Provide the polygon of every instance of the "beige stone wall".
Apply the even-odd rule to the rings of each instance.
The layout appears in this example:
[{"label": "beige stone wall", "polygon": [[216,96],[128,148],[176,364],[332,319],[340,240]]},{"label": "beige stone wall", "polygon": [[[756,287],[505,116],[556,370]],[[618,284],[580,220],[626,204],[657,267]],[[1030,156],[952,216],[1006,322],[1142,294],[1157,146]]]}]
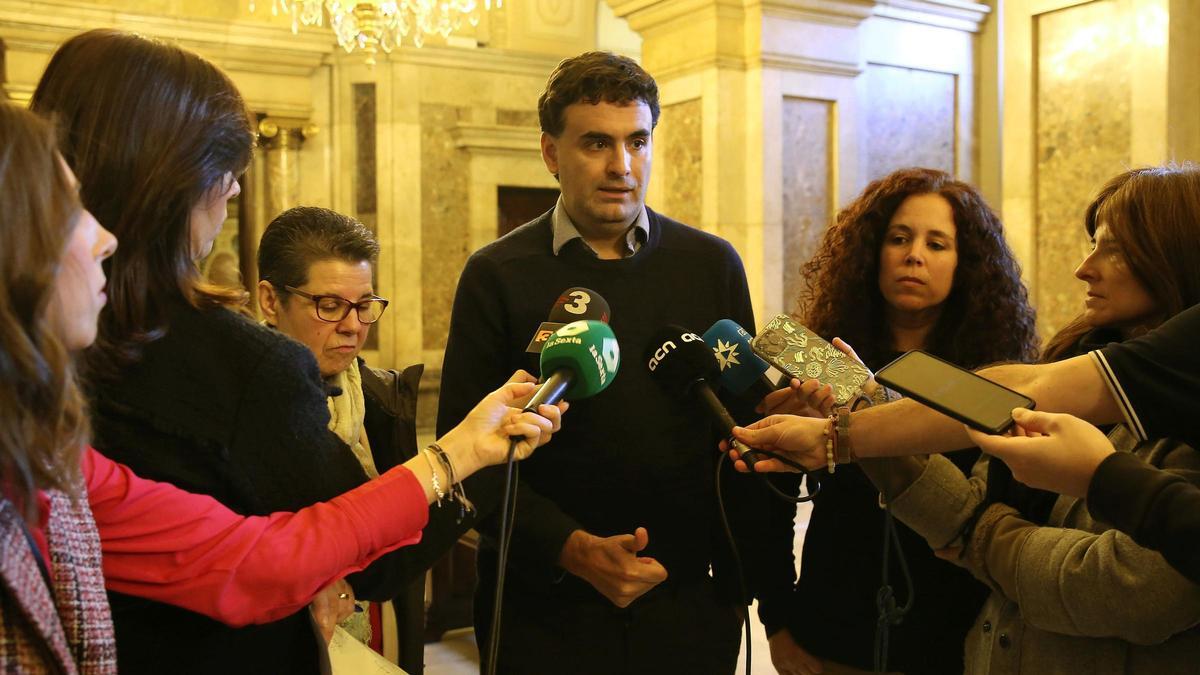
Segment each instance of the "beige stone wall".
[{"label": "beige stone wall", "polygon": [[864,75],[868,93],[865,106],[867,135],[865,173],[866,181],[875,180],[901,168],[916,166],[939,169],[955,175],[957,163],[956,104],[957,74],[937,72],[872,63],[867,65]]},{"label": "beige stone wall", "polygon": [[1002,212],[1010,240],[1021,261],[1039,314],[1039,329],[1044,341],[1082,310],[1084,285],[1071,274],[1088,247],[1082,219],[1085,208],[1105,181],[1129,167],[1199,158],[1200,92],[1197,82],[1200,54],[1194,35],[1200,16],[1195,3],[1184,0],[1010,0],[1004,3],[1002,141],[999,149],[988,148],[988,154],[1001,160]]},{"label": "beige stone wall", "polygon": [[801,267],[815,252],[824,231],[831,219],[834,208],[831,198],[833,194],[834,133],[835,105],[827,101],[785,96],[782,108],[782,235],[784,255],[782,292],[784,312],[794,310],[796,301],[804,289]]},{"label": "beige stone wall", "polygon": [[655,142],[661,162],[654,170],[662,173],[662,190],[657,194],[653,204],[671,217],[685,223],[700,223],[702,218],[703,152],[703,112],[702,103],[698,98],[663,107],[655,134]]},{"label": "beige stone wall", "polygon": [[1133,21],[1131,0],[1105,0],[1065,8],[1035,16],[1038,60],[1036,78],[1036,248],[1037,289],[1034,297],[1039,313],[1039,333],[1048,338],[1083,309],[1084,284],[1073,277],[1073,271],[1090,247],[1083,226],[1084,211],[1101,184],[1130,165],[1131,155],[1133,45],[1122,27]]},{"label": "beige stone wall", "polygon": [[[700,218],[691,224],[731,240],[744,260],[757,316],[764,317],[793,308],[801,286],[800,267],[810,256],[835,210],[858,194],[869,180],[900,166],[921,164],[944,168],[969,182],[979,167],[977,114],[977,32],[989,11],[986,5],[929,2],[887,3],[868,0],[819,0],[732,5],[718,1],[685,3],[637,0],[609,0],[609,4],[643,37],[643,65],[656,77],[665,109],[686,104],[699,111]],[[672,161],[692,158],[675,149],[675,132],[665,126],[655,144],[655,173],[648,202],[678,209]]]},{"label": "beige stone wall", "polygon": [[[343,54],[327,28],[302,28],[293,36],[290,16],[271,16],[271,0],[257,0],[257,12],[251,12],[247,0],[89,0],[39,2],[0,0],[0,35],[8,42],[8,91],[19,100],[27,100],[52,51],[69,36],[93,27],[116,27],[170,40],[201,53],[228,72],[254,112],[297,128],[310,124],[317,129],[289,158],[287,175],[272,176],[273,161],[266,146],[258,151],[246,188],[260,226],[274,214],[268,205],[314,204],[361,216],[377,229],[383,249],[377,275],[378,291],[393,302],[375,330],[376,347],[365,354],[372,362],[387,366],[423,361],[435,369],[440,363],[454,287],[468,254],[495,238],[497,186],[555,187],[539,156],[536,102],[548,74],[560,59],[603,44],[636,55],[638,39],[617,17],[599,12],[595,2],[524,0],[493,9],[477,27],[465,26],[448,39],[431,38],[421,50],[406,43],[371,69],[359,54]],[[374,84],[374,162],[358,156],[362,135],[355,106],[355,85]],[[360,214],[362,187],[374,184],[374,212]],[[230,255],[235,250],[232,228],[221,240],[219,250]]]}]

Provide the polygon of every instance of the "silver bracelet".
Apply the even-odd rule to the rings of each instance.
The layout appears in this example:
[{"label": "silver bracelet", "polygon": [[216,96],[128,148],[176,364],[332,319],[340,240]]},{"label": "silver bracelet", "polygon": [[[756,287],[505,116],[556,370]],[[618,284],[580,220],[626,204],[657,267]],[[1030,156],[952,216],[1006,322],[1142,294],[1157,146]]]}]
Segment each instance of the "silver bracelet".
[{"label": "silver bracelet", "polygon": [[[428,448],[422,449],[422,454],[430,468],[431,472],[431,483],[433,491],[435,495],[435,501],[438,507],[441,507],[442,501],[445,497],[445,493],[440,486],[438,476],[438,471],[434,461],[430,459],[430,454],[434,454]],[[433,456],[436,458],[436,454]]]}]

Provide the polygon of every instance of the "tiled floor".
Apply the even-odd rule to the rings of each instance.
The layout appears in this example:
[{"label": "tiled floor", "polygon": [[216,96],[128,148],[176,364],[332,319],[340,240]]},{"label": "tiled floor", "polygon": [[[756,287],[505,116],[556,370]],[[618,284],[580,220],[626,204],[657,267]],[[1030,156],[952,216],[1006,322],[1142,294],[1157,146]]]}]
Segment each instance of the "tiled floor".
[{"label": "tiled floor", "polygon": [[[473,632],[469,629],[449,632],[442,642],[426,645],[425,658],[427,675],[479,675],[478,654]],[[752,675],[775,675],[775,671],[771,664],[768,644],[762,627],[757,618],[757,612],[752,610],[752,646]],[[798,561],[810,510],[807,505],[799,505],[794,549]],[[744,644],[736,673],[745,673],[745,652]]]}]

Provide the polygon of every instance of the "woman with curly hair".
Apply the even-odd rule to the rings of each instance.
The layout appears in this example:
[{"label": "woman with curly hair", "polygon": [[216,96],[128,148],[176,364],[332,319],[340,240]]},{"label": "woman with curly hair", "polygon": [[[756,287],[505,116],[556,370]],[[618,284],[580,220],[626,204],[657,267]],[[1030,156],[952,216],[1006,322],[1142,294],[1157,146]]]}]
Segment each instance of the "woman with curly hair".
[{"label": "woman with curly hair", "polygon": [[[900,170],[870,184],[856,200],[840,212],[826,233],[817,254],[802,268],[808,289],[801,300],[798,314],[805,325],[828,340],[838,337],[852,346],[870,369],[877,369],[904,351],[922,349],[961,366],[974,368],[998,361],[1032,359],[1037,351],[1034,318],[1015,258],[1005,242],[1001,222],[976,189],[938,170],[912,168]],[[822,479],[805,539],[800,577],[793,589],[760,598],[761,613],[769,635],[773,662],[781,673],[851,672],[872,669],[877,625],[877,593],[885,558],[879,534],[885,523],[878,492],[860,467],[848,466]],[[917,533],[897,524],[901,547],[912,576],[913,588],[898,590],[897,605],[904,605],[910,592],[915,602],[901,624],[891,626],[888,666],[904,673],[962,673],[962,645],[966,632],[988,591],[963,570],[937,558]],[[793,388],[769,396],[763,405],[773,413],[802,399],[827,408],[831,391],[813,392],[816,384],[793,381]],[[970,473],[980,454],[975,448],[947,454],[961,472]],[[894,554],[887,572],[894,581],[903,576]]]}]

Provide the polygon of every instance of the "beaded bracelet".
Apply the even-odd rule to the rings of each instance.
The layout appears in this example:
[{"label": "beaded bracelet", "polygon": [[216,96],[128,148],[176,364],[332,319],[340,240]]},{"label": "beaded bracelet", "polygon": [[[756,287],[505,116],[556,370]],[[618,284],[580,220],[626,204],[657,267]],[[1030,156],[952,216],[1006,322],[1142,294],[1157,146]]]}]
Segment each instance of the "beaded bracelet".
[{"label": "beaded bracelet", "polygon": [[834,475],[836,468],[837,444],[837,437],[836,428],[838,416],[837,409],[831,412],[828,419],[829,425],[824,430],[827,466],[828,472]]},{"label": "beaded bracelet", "polygon": [[436,468],[434,461],[430,459],[430,454],[434,454],[428,448],[424,448],[421,453],[430,467],[431,473],[431,484],[435,497],[435,501],[438,507],[440,507],[445,496],[444,492],[441,488],[439,483],[437,466]]},{"label": "beaded bracelet", "polygon": [[448,500],[458,502],[460,509],[457,521],[460,524],[468,512],[473,513],[475,509],[472,503],[467,497],[463,486],[457,475],[453,464],[448,454],[436,443],[432,443],[426,450],[433,453],[443,467],[448,477],[450,494]]}]

